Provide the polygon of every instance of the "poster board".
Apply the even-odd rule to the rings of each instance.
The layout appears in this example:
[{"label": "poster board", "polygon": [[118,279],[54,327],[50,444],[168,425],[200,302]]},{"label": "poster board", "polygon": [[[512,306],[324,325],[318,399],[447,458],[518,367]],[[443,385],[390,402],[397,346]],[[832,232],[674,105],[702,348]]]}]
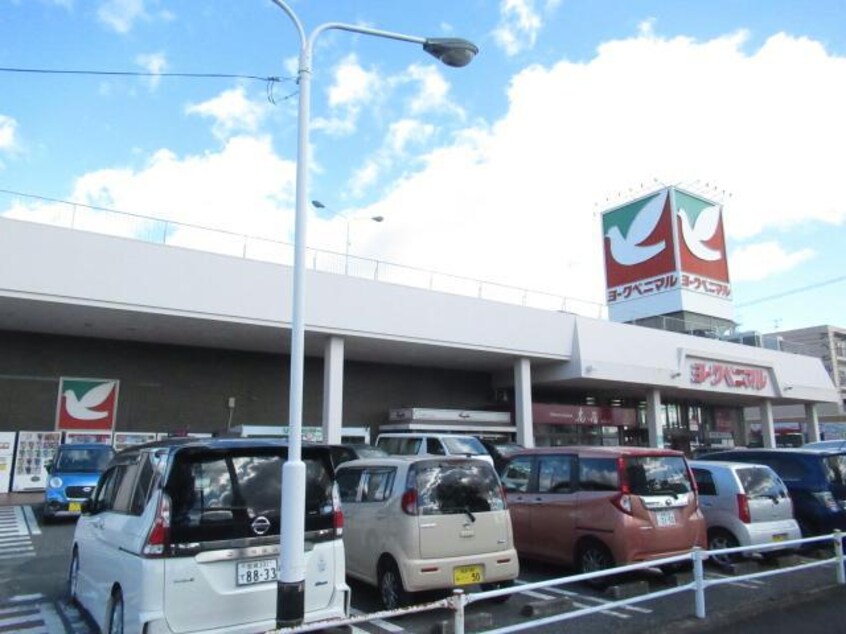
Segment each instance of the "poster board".
[{"label": "poster board", "polygon": [[57,431],[19,431],[15,456],[14,476],[12,482],[12,491],[16,492],[45,489],[48,476],[46,468],[46,463],[52,460],[61,442],[62,433]]},{"label": "poster board", "polygon": [[89,443],[112,444],[112,432],[107,432],[94,430],[92,431],[81,431],[71,431],[65,432],[64,444],[74,444]]},{"label": "poster board", "polygon": [[0,432],[0,494],[8,493],[11,489],[12,473],[16,435],[16,432]]},{"label": "poster board", "polygon": [[158,435],[154,432],[115,432],[113,438],[113,446],[116,452],[132,446],[155,441]]}]

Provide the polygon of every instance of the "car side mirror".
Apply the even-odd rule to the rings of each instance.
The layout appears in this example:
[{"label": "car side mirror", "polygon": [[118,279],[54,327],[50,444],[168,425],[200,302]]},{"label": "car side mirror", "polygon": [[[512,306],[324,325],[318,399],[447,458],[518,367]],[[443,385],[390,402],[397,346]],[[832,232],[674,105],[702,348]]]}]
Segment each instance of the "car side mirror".
[{"label": "car side mirror", "polygon": [[48,474],[51,474],[53,469],[53,461],[51,460],[47,460],[49,461],[45,461],[44,466]]},{"label": "car side mirror", "polygon": [[90,515],[93,513],[95,506],[90,498],[84,500],[81,504],[81,513],[84,515]]}]

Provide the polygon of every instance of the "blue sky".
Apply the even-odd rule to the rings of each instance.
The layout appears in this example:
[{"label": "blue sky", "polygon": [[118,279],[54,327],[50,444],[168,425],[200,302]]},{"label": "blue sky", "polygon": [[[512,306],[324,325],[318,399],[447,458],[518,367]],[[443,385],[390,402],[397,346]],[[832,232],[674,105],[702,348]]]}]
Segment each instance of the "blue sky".
[{"label": "blue sky", "polygon": [[[310,199],[321,199],[326,209],[310,211],[308,246],[343,253],[349,225],[352,254],[599,302],[605,297],[598,212],[659,183],[679,183],[723,201],[737,321],[741,329],[768,331],[829,323],[846,327],[846,280],[835,281],[846,269],[842,150],[846,143],[846,5],[840,0],[671,2],[580,0],[291,1],[308,32],[325,21],[346,22],[417,35],[467,37],[482,49],[466,69],[448,69],[413,45],[339,32],[327,32],[316,42],[312,108],[312,165]],[[268,82],[234,78],[122,77],[0,72],[0,189],[77,202],[279,240],[292,240],[296,114],[296,35],[287,17],[268,0],[0,0],[0,68],[228,74],[283,78],[269,89]],[[54,215],[55,205],[27,197],[0,194],[0,214],[31,219]],[[365,221],[376,214],[386,219],[380,224]]]}]

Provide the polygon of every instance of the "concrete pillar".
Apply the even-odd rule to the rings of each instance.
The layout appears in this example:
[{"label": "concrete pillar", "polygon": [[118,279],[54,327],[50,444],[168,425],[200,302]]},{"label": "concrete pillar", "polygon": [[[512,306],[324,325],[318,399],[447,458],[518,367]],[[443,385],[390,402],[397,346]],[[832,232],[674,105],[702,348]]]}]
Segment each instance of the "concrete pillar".
[{"label": "concrete pillar", "polygon": [[322,425],[324,443],[341,443],[343,418],[343,381],[344,359],[344,338],[333,336],[327,340],[324,350],[324,379]]},{"label": "concrete pillar", "polygon": [[763,446],[766,448],[776,448],[774,420],[772,404],[772,400],[764,400],[760,407],[761,419],[761,429]]},{"label": "concrete pillar", "polygon": [[649,446],[655,448],[664,448],[663,428],[664,420],[661,399],[661,395],[659,389],[652,389],[647,392],[646,403],[647,407],[646,412],[648,430]]},{"label": "concrete pillar", "polygon": [[818,417],[817,407],[815,403],[805,403],[805,416],[807,436],[807,442],[816,442],[820,440],[819,420]]},{"label": "concrete pillar", "polygon": [[516,361],[514,365],[515,421],[517,432],[517,442],[527,448],[535,446],[533,428],[531,382],[531,365],[529,359],[521,358]]}]

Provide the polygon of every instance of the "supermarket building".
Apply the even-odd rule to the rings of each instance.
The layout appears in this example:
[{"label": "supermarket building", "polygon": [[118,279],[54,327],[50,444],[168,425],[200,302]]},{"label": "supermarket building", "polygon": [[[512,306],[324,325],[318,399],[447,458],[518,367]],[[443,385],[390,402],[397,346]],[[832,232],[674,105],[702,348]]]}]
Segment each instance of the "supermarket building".
[{"label": "supermarket building", "polygon": [[[347,428],[375,430],[382,428],[435,429],[511,437],[526,445],[590,443],[683,447],[754,443],[742,414],[743,408],[759,408],[762,445],[775,446],[772,407],[779,405],[801,406],[808,439],[818,437],[817,404],[841,401],[820,359],[577,315],[311,269],[307,272],[304,425],[322,428],[323,439],[338,442]],[[54,431],[65,399],[60,391],[76,378],[114,381],[115,410],[108,423],[110,433],[216,433],[244,425],[284,425],[288,407],[292,267],[242,256],[219,254],[60,227],[1,218],[0,231],[0,432]],[[415,417],[435,409],[444,415]]]}]

